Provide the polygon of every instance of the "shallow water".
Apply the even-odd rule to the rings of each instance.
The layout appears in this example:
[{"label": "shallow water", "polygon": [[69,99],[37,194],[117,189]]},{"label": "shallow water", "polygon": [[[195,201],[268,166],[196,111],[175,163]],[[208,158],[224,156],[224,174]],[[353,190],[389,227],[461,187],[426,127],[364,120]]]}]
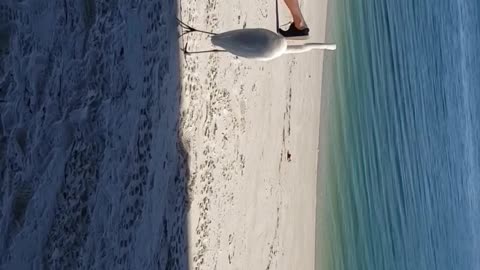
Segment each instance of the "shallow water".
[{"label": "shallow water", "polygon": [[476,1],[399,1],[395,0],[367,1],[340,0],[332,9],[334,30],[332,38],[338,45],[335,57],[326,61],[331,73],[324,85],[329,93],[325,97],[324,119],[322,123],[321,157],[317,222],[317,269],[478,269],[480,262],[477,249],[480,238],[476,224],[480,221],[479,201],[480,179],[479,153],[480,121],[477,116],[480,99],[480,59],[475,49],[480,37],[478,17],[480,6]]}]

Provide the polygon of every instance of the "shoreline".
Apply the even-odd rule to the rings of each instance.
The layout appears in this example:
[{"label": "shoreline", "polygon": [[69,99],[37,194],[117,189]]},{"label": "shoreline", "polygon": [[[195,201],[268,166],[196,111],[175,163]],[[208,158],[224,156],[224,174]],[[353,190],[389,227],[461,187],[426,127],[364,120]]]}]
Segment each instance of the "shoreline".
[{"label": "shoreline", "polygon": [[[327,239],[325,237],[328,233],[325,221],[327,217],[326,212],[325,200],[326,192],[326,179],[321,179],[326,176],[323,172],[326,170],[328,154],[328,132],[327,132],[330,119],[329,114],[331,107],[331,97],[334,85],[333,84],[335,74],[336,62],[335,54],[329,54],[324,57],[323,62],[323,75],[322,86],[321,107],[319,133],[319,148],[317,170],[317,190],[316,225],[315,250],[316,250],[315,259],[315,270],[323,269],[322,268],[324,249],[329,248]],[[328,42],[338,42],[335,38],[335,20],[334,16],[336,7],[333,1],[328,2],[325,39]]]},{"label": "shoreline", "polygon": [[[183,62],[181,121],[180,125],[183,142],[189,157],[190,178],[188,184],[188,192],[190,207],[188,214],[189,248],[189,264],[192,269],[310,269],[315,267],[315,229],[316,219],[317,151],[319,136],[324,51],[319,51],[296,55],[290,55],[268,62],[258,62],[242,59],[229,55],[201,55],[188,57]],[[209,31],[223,31],[247,27],[262,27],[275,30],[275,2],[247,0],[243,2],[228,3],[208,1],[190,2],[182,1],[181,20],[195,27]],[[326,1],[300,3],[311,30],[310,42],[324,42],[327,5]],[[185,38],[191,49],[208,49],[209,43],[205,36],[193,34]],[[280,25],[289,20],[288,11],[281,0],[279,6]]]}]

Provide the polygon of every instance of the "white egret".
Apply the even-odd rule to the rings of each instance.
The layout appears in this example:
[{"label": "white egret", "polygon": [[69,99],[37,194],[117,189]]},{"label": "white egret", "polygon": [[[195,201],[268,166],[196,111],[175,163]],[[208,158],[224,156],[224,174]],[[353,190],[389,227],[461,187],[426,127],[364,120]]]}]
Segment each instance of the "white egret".
[{"label": "white egret", "polygon": [[212,44],[223,49],[223,50],[216,49],[203,51],[197,51],[191,52],[187,50],[186,45],[183,49],[185,54],[207,53],[216,52],[228,52],[237,56],[257,60],[266,61],[274,59],[284,54],[289,54],[306,52],[315,49],[332,50],[336,50],[336,44],[324,43],[308,43],[301,45],[289,45],[284,37],[270,30],[261,28],[243,29],[233,30],[221,33],[214,33],[196,29],[189,26],[179,20],[180,26],[187,30],[181,36],[189,33],[196,32],[204,33],[210,35]]}]

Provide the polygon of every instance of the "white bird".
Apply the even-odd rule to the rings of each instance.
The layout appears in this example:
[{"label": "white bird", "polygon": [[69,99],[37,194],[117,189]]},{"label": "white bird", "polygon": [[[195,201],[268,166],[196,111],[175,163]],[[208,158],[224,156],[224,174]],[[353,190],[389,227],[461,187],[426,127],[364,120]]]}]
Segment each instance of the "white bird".
[{"label": "white bird", "polygon": [[308,43],[301,45],[289,45],[284,37],[270,30],[261,28],[243,29],[233,30],[221,33],[214,33],[196,29],[189,26],[179,20],[180,26],[187,30],[182,35],[194,32],[199,32],[211,35],[211,41],[213,45],[225,49],[221,50],[216,49],[203,51],[197,51],[193,52],[187,51],[186,47],[182,50],[187,54],[217,52],[228,52],[235,55],[246,58],[264,61],[272,60],[284,54],[301,53],[316,49],[331,50],[336,50],[336,44],[324,43]]}]

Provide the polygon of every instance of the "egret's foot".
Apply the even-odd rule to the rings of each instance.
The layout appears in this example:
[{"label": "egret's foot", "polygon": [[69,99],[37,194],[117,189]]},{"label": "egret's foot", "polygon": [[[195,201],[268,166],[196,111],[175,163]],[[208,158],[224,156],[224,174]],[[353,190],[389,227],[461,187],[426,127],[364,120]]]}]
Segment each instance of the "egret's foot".
[{"label": "egret's foot", "polygon": [[277,32],[286,38],[289,39],[304,40],[309,38],[309,28],[299,29],[293,24],[295,23],[291,23],[288,29],[289,30],[283,30],[279,28]]},{"label": "egret's foot", "polygon": [[180,48],[180,49],[184,54],[185,55],[190,55],[190,51],[188,51],[188,42],[186,42],[183,48]]},{"label": "egret's foot", "polygon": [[179,19],[177,18],[178,25],[183,29],[183,31],[179,38],[187,34],[191,33],[198,32],[210,35],[216,35],[216,33],[211,32],[197,29],[190,26],[185,23]]}]

